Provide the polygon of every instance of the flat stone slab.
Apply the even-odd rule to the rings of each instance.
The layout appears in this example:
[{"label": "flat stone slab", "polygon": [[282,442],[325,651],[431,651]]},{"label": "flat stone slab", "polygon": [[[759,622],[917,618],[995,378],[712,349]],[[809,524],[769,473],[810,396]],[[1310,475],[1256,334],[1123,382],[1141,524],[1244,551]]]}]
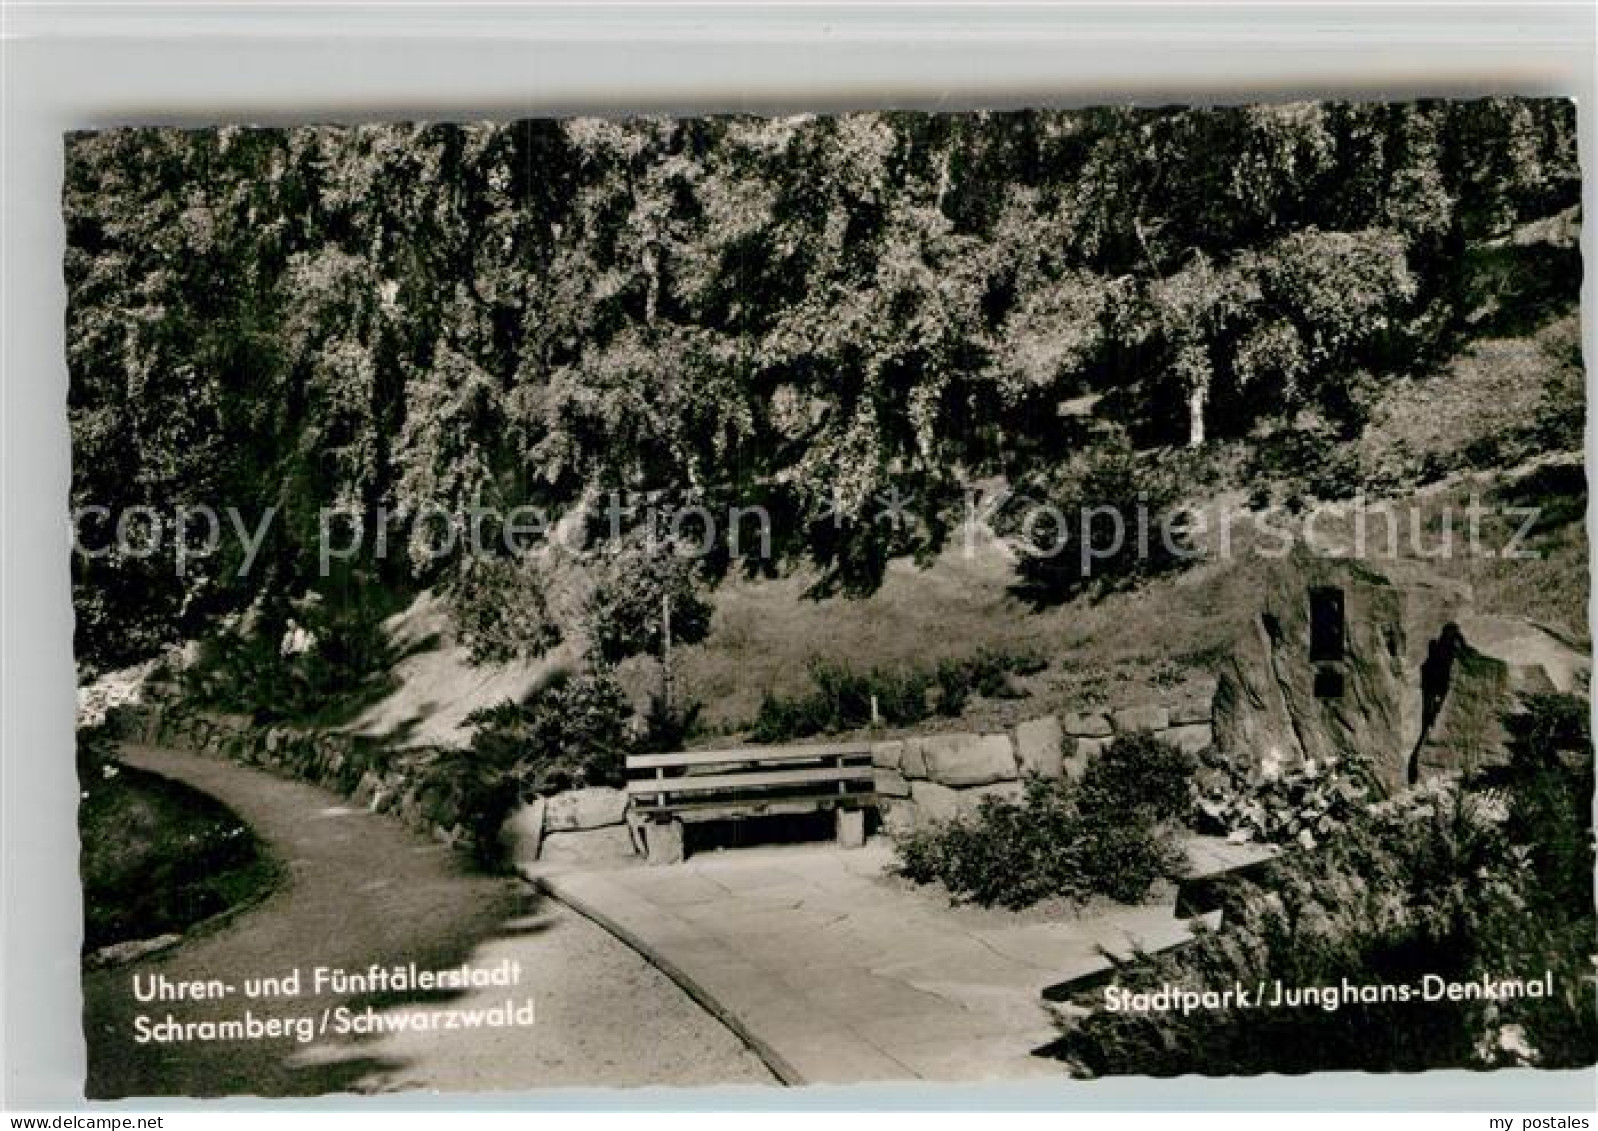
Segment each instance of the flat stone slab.
[{"label": "flat stone slab", "polygon": [[1272,845],[1249,841],[1234,842],[1222,837],[1196,836],[1188,839],[1183,846],[1189,865],[1187,879],[1191,880],[1208,878],[1246,868],[1277,856],[1281,851]]},{"label": "flat stone slab", "polygon": [[1178,914],[1185,917],[1207,913],[1219,907],[1221,894],[1226,884],[1234,878],[1256,878],[1282,851],[1275,846],[1250,842],[1233,842],[1222,837],[1192,837],[1184,846],[1188,861],[1188,870],[1180,885],[1176,907]]},{"label": "flat stone slab", "polygon": [[1062,1063],[1031,1054],[1059,1036],[1041,995],[1052,984],[1109,968],[1104,951],[1126,954],[1135,946],[1158,950],[1191,937],[1170,906],[1120,907],[1059,920],[951,905],[940,888],[913,888],[888,874],[893,852],[877,840],[853,851],[827,846],[790,846],[700,854],[677,866],[556,870],[538,878],[548,891],[632,944],[745,1039],[788,1083],[845,1083],[892,1080],[964,1081],[1065,1076]]}]

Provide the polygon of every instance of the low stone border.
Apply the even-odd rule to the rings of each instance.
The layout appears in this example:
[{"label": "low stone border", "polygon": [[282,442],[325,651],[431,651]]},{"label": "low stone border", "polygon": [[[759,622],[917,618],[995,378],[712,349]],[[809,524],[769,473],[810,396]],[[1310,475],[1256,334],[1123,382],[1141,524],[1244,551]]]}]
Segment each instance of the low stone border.
[{"label": "low stone border", "polygon": [[114,735],[124,741],[216,754],[326,788],[373,812],[385,813],[453,848],[480,849],[467,816],[467,796],[463,771],[470,751],[452,748],[422,747],[394,750],[375,737],[277,726],[262,727],[246,717],[169,706],[140,704],[116,708],[106,719]]}]

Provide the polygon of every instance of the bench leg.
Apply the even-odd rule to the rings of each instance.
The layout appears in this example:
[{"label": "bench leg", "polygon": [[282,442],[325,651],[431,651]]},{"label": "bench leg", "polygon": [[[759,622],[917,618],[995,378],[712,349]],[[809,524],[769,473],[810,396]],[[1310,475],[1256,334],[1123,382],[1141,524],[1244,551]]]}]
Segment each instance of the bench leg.
[{"label": "bench leg", "polygon": [[648,864],[653,865],[667,865],[681,863],[684,858],[684,827],[680,820],[672,819],[667,821],[650,821],[646,826],[644,832]]},{"label": "bench leg", "polygon": [[863,809],[840,809],[835,809],[836,837],[839,848],[862,848],[865,842],[865,815]]}]

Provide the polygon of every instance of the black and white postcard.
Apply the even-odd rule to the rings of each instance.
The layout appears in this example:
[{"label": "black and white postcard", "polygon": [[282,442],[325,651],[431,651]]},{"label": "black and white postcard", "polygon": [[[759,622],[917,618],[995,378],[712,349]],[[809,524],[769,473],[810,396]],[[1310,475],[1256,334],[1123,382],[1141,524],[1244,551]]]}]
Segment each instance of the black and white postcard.
[{"label": "black and white postcard", "polygon": [[1584,372],[1579,317],[1581,197],[1574,102],[1507,98],[1151,107],[103,129],[63,141],[85,1041],[90,1098],[976,1081],[1584,1067],[1598,1061]]}]

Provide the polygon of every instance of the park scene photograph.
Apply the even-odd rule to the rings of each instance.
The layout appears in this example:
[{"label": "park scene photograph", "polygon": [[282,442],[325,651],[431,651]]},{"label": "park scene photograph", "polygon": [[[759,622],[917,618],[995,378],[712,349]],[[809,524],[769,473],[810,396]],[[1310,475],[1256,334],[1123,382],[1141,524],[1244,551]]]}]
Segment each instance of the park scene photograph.
[{"label": "park scene photograph", "polygon": [[82,939],[88,1098],[1001,1081],[1058,1084],[1115,1077],[1586,1068],[1598,1060],[1580,191],[1573,101],[1506,98],[1249,104],[103,129],[63,138]]}]

